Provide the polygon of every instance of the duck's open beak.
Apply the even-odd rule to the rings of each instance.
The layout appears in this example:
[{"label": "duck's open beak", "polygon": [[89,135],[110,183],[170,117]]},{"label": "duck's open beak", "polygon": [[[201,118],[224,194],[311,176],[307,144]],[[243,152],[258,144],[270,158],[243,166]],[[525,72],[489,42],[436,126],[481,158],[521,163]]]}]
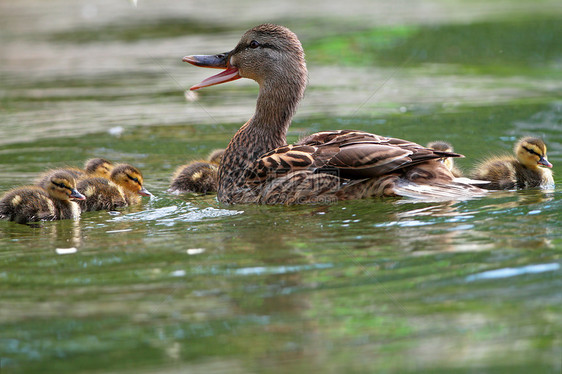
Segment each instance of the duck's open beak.
[{"label": "duck's open beak", "polygon": [[85,196],[75,189],[72,189],[71,191],[70,198],[72,198],[78,200],[85,200],[86,198]]},{"label": "duck's open beak", "polygon": [[549,168],[552,168],[553,166],[547,159],[546,157],[541,156],[538,162],[538,164],[545,166]]},{"label": "duck's open beak", "polygon": [[185,56],[182,61],[190,63],[196,66],[202,67],[224,69],[224,71],[216,75],[210,77],[191,87],[190,90],[196,90],[201,88],[236,80],[241,78],[238,72],[238,69],[229,65],[229,60],[230,52],[214,55],[199,55]]}]

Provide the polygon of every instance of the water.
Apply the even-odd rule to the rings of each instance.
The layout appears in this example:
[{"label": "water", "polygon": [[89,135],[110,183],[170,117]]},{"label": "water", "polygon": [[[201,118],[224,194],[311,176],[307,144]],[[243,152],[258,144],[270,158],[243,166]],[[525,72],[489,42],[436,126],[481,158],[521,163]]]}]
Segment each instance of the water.
[{"label": "water", "polygon": [[[559,3],[544,1],[539,11],[534,3],[510,2],[511,17],[504,17],[505,6],[433,1],[393,8],[381,3],[376,12],[363,3],[317,7],[290,3],[257,15],[250,2],[227,4],[220,14],[170,1],[154,4],[140,0],[136,11],[128,2],[87,3],[31,0],[1,5],[2,39],[0,105],[0,192],[27,183],[45,168],[81,164],[93,155],[139,166],[154,197],[117,213],[88,212],[78,221],[45,222],[29,226],[0,221],[0,373],[74,373],[78,372],[141,373],[213,372],[221,373],[348,372],[560,372],[562,368],[561,220],[562,216],[562,93],[560,43],[553,43],[561,28]],[[256,89],[252,83],[242,81],[201,91],[197,101],[186,101],[181,92],[210,73],[184,65],[179,60],[184,54],[228,51],[245,28],[263,21],[264,17],[289,25],[300,35],[309,56],[310,86],[288,137],[293,142],[303,133],[350,127],[425,143],[437,139],[449,141],[467,157],[456,162],[465,172],[486,155],[510,152],[515,140],[528,133],[545,138],[558,187],[552,191],[509,191],[492,193],[485,198],[453,203],[415,203],[398,199],[374,199],[313,206],[223,206],[212,196],[165,194],[173,169],[223,146],[253,111]],[[228,17],[234,9],[243,10],[239,20]],[[498,45],[506,47],[504,53],[493,54]],[[541,32],[530,32],[533,19]],[[475,50],[487,51],[481,58]]]}]

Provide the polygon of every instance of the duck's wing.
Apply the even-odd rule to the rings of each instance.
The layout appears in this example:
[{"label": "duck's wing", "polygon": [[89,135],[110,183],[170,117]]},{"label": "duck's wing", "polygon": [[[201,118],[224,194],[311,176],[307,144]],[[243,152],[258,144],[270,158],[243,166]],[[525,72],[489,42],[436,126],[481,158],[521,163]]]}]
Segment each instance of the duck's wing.
[{"label": "duck's wing", "polygon": [[346,179],[357,179],[377,177],[411,166],[427,161],[444,157],[462,157],[462,155],[450,152],[437,151],[426,148],[418,144],[400,139],[385,137],[365,132],[349,130],[341,130],[330,132],[321,132],[310,135],[293,145],[289,145],[277,148],[261,156],[249,171],[248,180],[255,183],[284,175],[292,171],[308,169],[318,173],[324,173],[335,174]]}]

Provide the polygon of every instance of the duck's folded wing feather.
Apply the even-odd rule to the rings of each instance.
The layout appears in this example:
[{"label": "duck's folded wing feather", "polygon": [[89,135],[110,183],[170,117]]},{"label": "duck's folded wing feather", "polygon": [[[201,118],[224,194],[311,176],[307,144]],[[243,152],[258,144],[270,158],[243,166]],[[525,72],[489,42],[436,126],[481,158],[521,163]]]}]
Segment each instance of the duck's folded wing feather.
[{"label": "duck's folded wing feather", "polygon": [[389,138],[364,132],[351,130],[342,130],[316,133],[300,140],[296,145],[289,145],[277,148],[261,156],[248,171],[248,182],[260,183],[265,180],[284,175],[292,171],[308,169],[320,173],[336,174],[344,178],[352,179],[378,177],[409,166],[444,157],[463,157],[459,154],[448,152],[442,152],[429,149],[415,143],[395,138]]}]

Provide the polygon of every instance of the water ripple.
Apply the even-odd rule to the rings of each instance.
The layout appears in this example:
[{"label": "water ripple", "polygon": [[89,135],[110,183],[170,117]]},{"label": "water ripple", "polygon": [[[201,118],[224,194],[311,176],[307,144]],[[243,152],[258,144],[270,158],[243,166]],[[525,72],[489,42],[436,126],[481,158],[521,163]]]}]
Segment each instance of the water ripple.
[{"label": "water ripple", "polygon": [[529,274],[533,274],[551,271],[555,271],[560,269],[560,264],[556,263],[550,263],[546,264],[529,265],[525,266],[516,268],[505,268],[493,270],[471,275],[465,278],[467,282],[485,279],[498,279],[512,277],[520,275]]},{"label": "water ripple", "polygon": [[218,218],[241,214],[244,211],[236,210],[219,209],[217,208],[209,207],[201,209],[193,206],[183,206],[179,207],[174,205],[165,207],[145,210],[141,212],[137,212],[114,218],[113,221],[156,221],[156,224],[171,226],[178,222],[196,222],[208,218]]}]

